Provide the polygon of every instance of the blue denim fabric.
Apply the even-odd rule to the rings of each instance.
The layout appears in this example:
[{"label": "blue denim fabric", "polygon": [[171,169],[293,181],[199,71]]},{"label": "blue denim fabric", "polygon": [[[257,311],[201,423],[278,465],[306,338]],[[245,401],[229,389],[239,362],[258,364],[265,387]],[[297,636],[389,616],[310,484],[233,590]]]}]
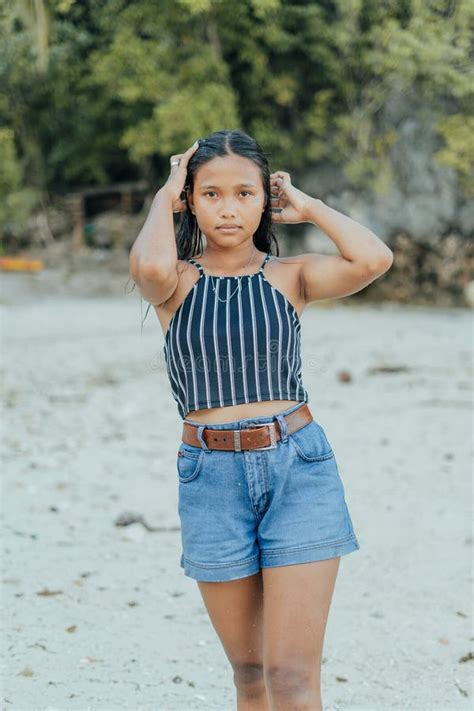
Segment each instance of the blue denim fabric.
[{"label": "blue denim fabric", "polygon": [[[360,548],[345,499],[344,489],[332,447],[322,427],[315,419],[289,436],[283,416],[306,404],[301,402],[276,415],[252,417],[222,424],[203,425],[189,419],[185,421],[199,426],[198,435],[203,447],[180,443],[177,459],[178,490],[178,509],[181,525],[182,552],[180,564],[187,576],[202,581],[225,581],[238,579],[257,573],[261,568],[316,561],[344,555]],[[239,429],[272,421],[278,419],[282,435],[275,449],[263,450],[225,451],[208,449],[202,436],[203,429]]]}]

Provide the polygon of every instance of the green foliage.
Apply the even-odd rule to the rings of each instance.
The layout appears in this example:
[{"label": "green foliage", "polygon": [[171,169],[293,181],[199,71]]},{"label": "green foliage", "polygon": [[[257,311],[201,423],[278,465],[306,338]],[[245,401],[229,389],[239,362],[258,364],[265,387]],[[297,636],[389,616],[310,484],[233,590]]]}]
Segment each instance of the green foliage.
[{"label": "green foliage", "polygon": [[[474,5],[467,0],[447,3],[436,0],[394,0],[384,3],[373,0],[256,0],[105,0],[101,4],[88,0],[26,0],[0,12],[0,81],[5,90],[0,97],[1,148],[9,153],[2,175],[2,189],[16,194],[26,186],[38,192],[64,190],[81,184],[102,183],[145,176],[158,184],[168,176],[170,154],[184,150],[199,137],[218,128],[241,128],[257,138],[269,155],[272,169],[300,173],[317,162],[330,162],[350,185],[386,192],[393,179],[390,154],[396,149],[398,121],[410,114],[412,96],[429,110],[441,144],[435,159],[457,171],[467,191],[472,177],[472,106]],[[402,116],[394,117],[388,109],[396,101]]]},{"label": "green foliage", "polygon": [[[234,126],[238,124],[235,97],[227,87],[213,83],[203,85],[201,90],[198,85],[187,87],[170,95],[168,99],[154,108],[152,118],[143,120],[136,126],[130,128],[125,132],[121,144],[128,149],[131,159],[138,162],[145,157],[158,153],[171,156],[177,146],[189,147],[194,141],[193,136],[199,137],[213,131],[218,130],[225,126]],[[213,111],[209,112],[209,106],[216,107]]]},{"label": "green foliage", "polygon": [[21,181],[21,170],[16,157],[14,142],[14,134],[12,129],[8,128],[0,128],[0,194],[5,195],[12,190],[16,190],[20,187]]},{"label": "green foliage", "polygon": [[39,194],[36,190],[24,186],[22,169],[17,157],[14,142],[14,134],[12,130],[4,127],[0,129],[0,224],[14,224],[16,229],[24,225],[39,201]]},{"label": "green foliage", "polygon": [[461,183],[465,191],[469,196],[474,197],[474,116],[454,115],[440,120],[437,126],[439,133],[444,139],[446,145],[435,154],[439,162],[449,166],[459,173],[461,177]]}]

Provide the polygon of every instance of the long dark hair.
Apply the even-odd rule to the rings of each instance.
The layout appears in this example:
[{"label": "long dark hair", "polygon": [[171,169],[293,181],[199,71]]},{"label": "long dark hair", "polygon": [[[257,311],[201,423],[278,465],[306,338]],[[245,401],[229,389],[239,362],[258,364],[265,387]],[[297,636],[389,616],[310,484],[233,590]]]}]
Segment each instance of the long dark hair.
[{"label": "long dark hair", "polygon": [[[191,210],[187,199],[188,193],[193,191],[195,176],[200,167],[214,158],[234,154],[242,156],[251,160],[260,168],[265,197],[265,205],[259,225],[253,236],[253,243],[257,249],[279,257],[280,252],[278,243],[272,227],[270,176],[270,169],[266,154],[256,140],[241,130],[224,129],[214,132],[199,140],[199,147],[192,156],[187,166],[187,175],[182,196],[186,198],[186,210],[181,213],[181,219],[177,229],[176,244],[178,259],[183,260],[202,254],[203,250],[202,235],[196,217]],[[152,303],[149,303],[141,325],[143,330],[143,325]]]}]

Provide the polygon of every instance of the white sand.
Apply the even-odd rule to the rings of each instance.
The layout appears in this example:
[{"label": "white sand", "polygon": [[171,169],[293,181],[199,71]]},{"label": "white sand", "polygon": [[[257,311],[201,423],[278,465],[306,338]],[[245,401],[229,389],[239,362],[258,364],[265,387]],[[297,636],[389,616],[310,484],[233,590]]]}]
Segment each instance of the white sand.
[{"label": "white sand", "polygon": [[[179,567],[180,543],[175,460],[182,424],[167,381],[162,354],[163,337],[154,313],[150,313],[140,336],[140,302],[136,292],[123,296],[123,275],[112,277],[111,296],[86,298],[58,288],[31,287],[35,276],[5,274],[2,294],[4,411],[2,512],[3,531],[4,677],[1,709],[16,711],[235,710],[231,669],[206,613],[197,586]],[[472,708],[471,662],[459,662],[472,648],[470,490],[471,431],[470,426],[470,312],[388,306],[354,306],[349,298],[308,308],[302,316],[303,374],[314,416],[322,423],[335,450],[349,506],[361,549],[342,558],[326,634],[322,680],[325,711],[382,711],[386,710],[443,711]],[[119,529],[113,522],[122,511],[138,511],[150,525],[173,527],[169,532],[147,532],[140,523]],[[368,368],[383,365],[407,366],[408,372],[369,375]],[[336,373],[343,368],[352,372],[351,383],[339,383]],[[61,594],[40,597],[44,588]]]}]

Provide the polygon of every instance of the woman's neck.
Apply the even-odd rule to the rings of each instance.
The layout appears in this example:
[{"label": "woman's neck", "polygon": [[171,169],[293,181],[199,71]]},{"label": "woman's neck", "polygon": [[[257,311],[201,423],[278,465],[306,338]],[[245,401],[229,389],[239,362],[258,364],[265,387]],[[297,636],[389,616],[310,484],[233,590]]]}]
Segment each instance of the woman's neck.
[{"label": "woman's neck", "polygon": [[235,251],[214,250],[206,248],[199,259],[202,266],[208,268],[212,273],[221,272],[227,274],[251,269],[259,258],[265,256],[252,244],[252,251]]}]

